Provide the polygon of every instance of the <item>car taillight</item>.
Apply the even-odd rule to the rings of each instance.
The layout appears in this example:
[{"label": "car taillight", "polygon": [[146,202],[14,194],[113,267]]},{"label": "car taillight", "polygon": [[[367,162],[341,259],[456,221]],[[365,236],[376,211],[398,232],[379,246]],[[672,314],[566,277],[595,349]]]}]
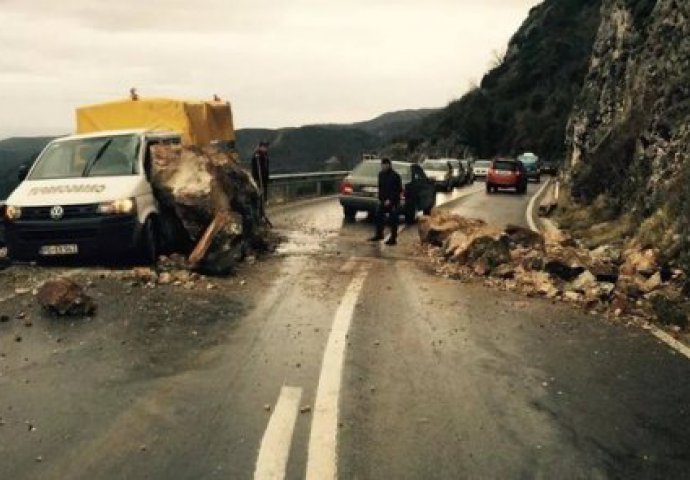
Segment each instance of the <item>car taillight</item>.
[{"label": "car taillight", "polygon": [[340,190],[341,194],[345,195],[349,195],[353,193],[353,185],[347,181],[343,181],[341,185]]}]

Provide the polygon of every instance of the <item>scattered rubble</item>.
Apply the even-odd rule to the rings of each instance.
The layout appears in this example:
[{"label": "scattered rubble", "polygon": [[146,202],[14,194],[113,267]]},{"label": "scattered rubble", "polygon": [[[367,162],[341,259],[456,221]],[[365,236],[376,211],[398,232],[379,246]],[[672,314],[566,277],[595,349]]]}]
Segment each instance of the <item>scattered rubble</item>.
[{"label": "scattered rubble", "polygon": [[84,289],[71,279],[63,278],[48,281],[38,290],[37,299],[40,305],[48,312],[63,316],[67,315],[72,316],[89,316],[95,313],[96,307],[92,299],[84,291]]},{"label": "scattered rubble", "polygon": [[631,247],[624,251],[606,246],[591,250],[582,247],[566,233],[556,230],[543,235],[521,227],[511,226],[501,229],[478,220],[434,210],[431,215],[422,218],[419,225],[419,233],[422,244],[427,246],[428,255],[434,259],[437,273],[449,278],[468,280],[481,277],[488,286],[519,292],[529,296],[541,296],[580,305],[588,312],[604,314],[612,318],[633,317],[645,320],[653,320],[682,329],[688,328],[688,318],[685,307],[690,304],[683,293],[685,278],[684,272],[667,268],[660,264],[658,252],[650,248]]}]

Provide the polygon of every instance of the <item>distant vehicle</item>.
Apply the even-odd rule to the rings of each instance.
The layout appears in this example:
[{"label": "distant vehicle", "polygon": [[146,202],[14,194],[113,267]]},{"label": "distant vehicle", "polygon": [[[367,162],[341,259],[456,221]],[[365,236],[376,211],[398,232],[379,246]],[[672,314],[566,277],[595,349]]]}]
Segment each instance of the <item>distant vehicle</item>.
[{"label": "distant vehicle", "polygon": [[463,165],[465,172],[465,182],[463,183],[469,184],[473,184],[475,180],[474,161],[470,159],[463,159],[459,161]]},{"label": "distant vehicle", "polygon": [[427,159],[421,165],[427,177],[435,184],[437,189],[448,192],[452,192],[454,184],[452,169],[447,159]]},{"label": "distant vehicle", "polygon": [[[339,199],[346,219],[354,220],[358,212],[363,211],[374,213],[379,206],[378,191],[378,175],[381,169],[380,161],[368,160],[360,163],[341,183]],[[413,223],[418,210],[428,215],[436,203],[436,196],[435,185],[426,175],[421,167],[411,163],[393,161],[392,165],[394,170],[401,176],[404,190],[401,200],[401,211],[407,223]]]},{"label": "distant vehicle", "polygon": [[522,194],[526,193],[528,181],[526,169],[521,161],[512,159],[497,159],[492,162],[487,174],[486,187],[487,194],[505,188],[511,188],[515,189],[517,193]]},{"label": "distant vehicle", "polygon": [[449,163],[452,169],[452,181],[454,187],[459,187],[465,184],[467,177],[467,173],[460,160],[454,159],[448,159],[448,163]]},{"label": "distant vehicle", "polygon": [[524,166],[527,173],[527,178],[534,180],[538,183],[541,181],[541,162],[538,156],[530,152],[528,152],[519,156],[518,159]]},{"label": "distant vehicle", "polygon": [[473,169],[475,177],[486,177],[489,169],[491,165],[491,160],[476,160],[473,165]]},{"label": "distant vehicle", "polygon": [[379,155],[375,153],[363,153],[362,156],[362,161],[368,161],[368,160],[372,161],[379,160],[381,159]]},{"label": "distant vehicle", "polygon": [[541,171],[546,174],[552,175],[556,175],[558,174],[559,166],[559,162],[552,160],[546,160],[542,162],[542,166]]}]

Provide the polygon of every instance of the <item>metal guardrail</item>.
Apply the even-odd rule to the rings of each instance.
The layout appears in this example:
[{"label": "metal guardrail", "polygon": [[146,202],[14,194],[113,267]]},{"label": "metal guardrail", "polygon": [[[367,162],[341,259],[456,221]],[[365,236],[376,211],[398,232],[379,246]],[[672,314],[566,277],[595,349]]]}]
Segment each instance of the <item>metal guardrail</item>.
[{"label": "metal guardrail", "polygon": [[332,172],[317,172],[286,174],[276,174],[270,176],[269,187],[269,198],[272,203],[280,203],[303,197],[328,195],[337,193],[340,182],[351,172],[347,171],[334,171]]}]

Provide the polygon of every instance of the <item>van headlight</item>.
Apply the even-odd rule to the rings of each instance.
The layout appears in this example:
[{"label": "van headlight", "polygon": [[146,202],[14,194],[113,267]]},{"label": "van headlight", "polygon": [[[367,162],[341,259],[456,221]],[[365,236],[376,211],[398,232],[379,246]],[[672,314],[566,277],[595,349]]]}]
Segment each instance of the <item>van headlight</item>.
[{"label": "van headlight", "polygon": [[105,215],[126,215],[130,214],[135,213],[136,209],[136,202],[134,198],[127,198],[109,202],[101,203],[98,208],[98,212]]},{"label": "van headlight", "polygon": [[5,218],[10,221],[14,221],[20,219],[22,214],[22,210],[21,207],[9,205],[8,204],[5,208]]}]

